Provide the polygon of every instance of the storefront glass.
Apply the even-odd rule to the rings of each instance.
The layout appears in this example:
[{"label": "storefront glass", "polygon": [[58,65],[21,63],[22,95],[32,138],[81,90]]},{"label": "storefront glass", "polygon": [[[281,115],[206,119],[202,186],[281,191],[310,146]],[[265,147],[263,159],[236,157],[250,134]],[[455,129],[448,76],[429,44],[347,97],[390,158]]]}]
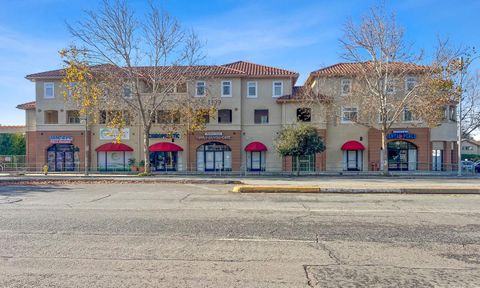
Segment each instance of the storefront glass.
[{"label": "storefront glass", "polygon": [[219,142],[210,142],[197,147],[197,171],[232,171],[232,154],[231,149],[229,146]]},{"label": "storefront glass", "polygon": [[265,159],[266,159],[264,151],[254,151],[250,152],[247,152],[247,170],[250,171],[265,171],[265,165],[266,167]]},{"label": "storefront glass", "polygon": [[392,141],[387,144],[388,156],[388,166],[389,170],[394,171],[412,171],[417,170],[417,147],[413,144],[409,142],[405,141]]},{"label": "storefront glass", "polygon": [[362,169],[363,157],[363,151],[359,150],[346,150],[344,151],[343,152],[343,157],[344,165],[343,170],[348,171],[361,171]]},{"label": "storefront glass", "polygon": [[177,165],[179,157],[178,152],[174,151],[170,151],[172,152],[151,152],[150,155],[150,161],[152,169],[156,171],[177,171],[178,168]]},{"label": "storefront glass", "polygon": [[103,151],[101,152],[97,152],[98,169],[102,171],[124,171],[129,169],[128,164],[128,160],[133,157],[132,152],[122,151]]},{"label": "storefront glass", "polygon": [[54,144],[47,149],[47,163],[50,171],[54,171],[58,172],[65,171],[78,171],[79,167],[79,148],[74,146],[73,144]]}]

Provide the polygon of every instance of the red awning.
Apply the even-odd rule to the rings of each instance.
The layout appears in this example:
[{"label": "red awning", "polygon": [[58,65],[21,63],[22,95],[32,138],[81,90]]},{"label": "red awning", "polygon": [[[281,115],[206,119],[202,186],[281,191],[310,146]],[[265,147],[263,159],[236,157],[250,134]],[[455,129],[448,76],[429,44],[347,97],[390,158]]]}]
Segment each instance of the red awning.
[{"label": "red awning", "polygon": [[100,146],[95,149],[98,152],[104,152],[123,151],[128,152],[133,151],[133,147],[132,149],[130,146],[120,143],[107,143]]},{"label": "red awning", "polygon": [[152,152],[173,152],[181,151],[185,150],[181,147],[173,143],[169,142],[161,142],[153,144],[149,147],[149,151]]},{"label": "red awning", "polygon": [[365,150],[365,148],[363,144],[357,141],[351,140],[346,142],[342,145],[341,150]]},{"label": "red awning", "polygon": [[251,142],[245,147],[245,151],[250,152],[257,152],[266,151],[268,150],[266,146],[262,143],[260,142]]}]

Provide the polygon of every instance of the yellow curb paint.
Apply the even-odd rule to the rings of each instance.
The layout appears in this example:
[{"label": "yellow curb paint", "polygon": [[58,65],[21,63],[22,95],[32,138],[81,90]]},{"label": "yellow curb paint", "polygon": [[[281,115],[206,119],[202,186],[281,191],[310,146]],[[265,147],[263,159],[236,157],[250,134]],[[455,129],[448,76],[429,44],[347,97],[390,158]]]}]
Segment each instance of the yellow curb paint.
[{"label": "yellow curb paint", "polygon": [[320,187],[314,186],[235,186],[232,190],[232,192],[239,193],[317,193],[321,191]]}]

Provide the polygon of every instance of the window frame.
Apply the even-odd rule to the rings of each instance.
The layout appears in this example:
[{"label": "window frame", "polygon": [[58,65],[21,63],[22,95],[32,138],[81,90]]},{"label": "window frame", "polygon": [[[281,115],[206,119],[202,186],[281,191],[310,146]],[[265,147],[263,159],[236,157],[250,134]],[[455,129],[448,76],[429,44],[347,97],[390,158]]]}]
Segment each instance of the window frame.
[{"label": "window frame", "polygon": [[344,120],[344,114],[347,112],[351,113],[354,111],[344,111],[347,109],[355,109],[355,113],[356,113],[358,119],[358,110],[359,110],[357,106],[342,106],[341,111],[341,123],[344,124],[348,124],[355,123],[355,121],[349,120]]},{"label": "window frame", "polygon": [[[254,109],[254,124],[258,124],[262,125],[269,124],[269,109]],[[258,122],[256,120],[256,115],[257,111],[267,111],[267,121],[265,122],[261,122],[262,117],[258,118],[261,120]]]},{"label": "window frame", "polygon": [[[46,99],[55,99],[55,83],[53,82],[44,82],[44,87],[43,91],[44,93],[43,98]],[[51,96],[47,96],[47,86],[51,84],[52,94]]]},{"label": "window frame", "polygon": [[[233,95],[233,91],[232,90],[233,86],[233,82],[230,80],[224,80],[222,81],[221,82],[221,97],[230,97],[230,99]],[[230,94],[224,94],[224,85],[225,83],[229,83],[229,90]]]},{"label": "window frame", "polygon": [[[350,94],[352,90],[352,79],[348,78],[342,78],[340,82],[341,84],[341,89],[340,93],[341,91],[341,96],[343,96],[350,95]],[[349,91],[345,93],[343,88],[345,84],[343,83],[347,81],[349,82],[348,87],[349,85]]]},{"label": "window frame", "polygon": [[[195,97],[205,97],[206,95],[206,81],[202,80],[200,80],[195,82]],[[203,83],[203,94],[198,94],[199,83]]]},{"label": "window frame", "polygon": [[[278,98],[282,96],[283,96],[284,92],[284,85],[282,80],[274,80],[272,83],[272,97],[274,98]],[[280,95],[276,95],[275,92],[275,88],[277,87],[275,87],[277,83],[278,83],[282,84],[280,86],[281,92],[280,90]]]},{"label": "window frame", "polygon": [[[56,125],[60,124],[59,121],[59,111],[57,110],[44,110],[44,116],[43,123],[46,125]],[[52,113],[53,113],[55,112],[56,117],[56,121],[53,122],[55,123],[47,123],[47,114]]]},{"label": "window frame", "polygon": [[[81,124],[81,120],[79,110],[67,110],[66,113],[66,119],[67,124],[72,125]],[[71,122],[70,119],[76,119],[74,118],[78,119],[78,122]],[[77,114],[75,118],[75,116],[68,115],[71,113],[75,113]]]},{"label": "window frame", "polygon": [[[415,121],[414,117],[413,112],[406,108],[404,108],[402,112],[402,122],[406,123],[410,123]],[[406,113],[409,112],[411,117],[410,120],[407,120],[406,117]]]},{"label": "window frame", "polygon": [[[258,98],[258,81],[247,81],[247,98]],[[254,84],[255,91],[255,95],[250,95],[250,84]]]},{"label": "window frame", "polygon": [[[385,89],[386,89],[385,92],[387,95],[392,95],[396,94],[396,83],[395,79],[387,79],[387,81]],[[390,92],[389,90],[389,86],[390,87],[392,88]]]}]

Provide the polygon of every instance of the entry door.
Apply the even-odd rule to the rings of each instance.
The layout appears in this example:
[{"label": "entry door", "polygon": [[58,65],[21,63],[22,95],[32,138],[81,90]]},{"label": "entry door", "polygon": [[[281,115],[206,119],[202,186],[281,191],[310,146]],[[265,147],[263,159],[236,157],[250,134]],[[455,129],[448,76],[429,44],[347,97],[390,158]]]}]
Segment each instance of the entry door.
[{"label": "entry door", "polygon": [[251,170],[258,171],[262,170],[261,169],[261,152],[251,152],[251,158],[252,156],[251,163]]},{"label": "entry door", "polygon": [[357,170],[358,168],[358,160],[357,155],[358,151],[354,150],[351,150],[347,151],[347,169],[350,170]]},{"label": "entry door", "polygon": [[214,156],[214,152],[212,151],[206,151],[205,154],[205,171],[213,171],[215,167]]}]

